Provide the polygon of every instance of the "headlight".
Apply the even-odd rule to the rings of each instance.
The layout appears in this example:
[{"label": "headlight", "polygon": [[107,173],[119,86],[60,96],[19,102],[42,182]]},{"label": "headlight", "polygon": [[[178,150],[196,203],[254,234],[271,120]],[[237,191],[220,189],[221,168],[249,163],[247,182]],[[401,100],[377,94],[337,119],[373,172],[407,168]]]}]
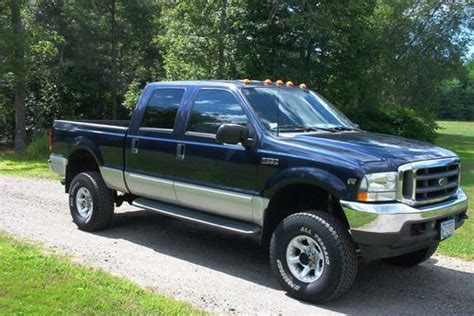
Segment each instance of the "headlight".
[{"label": "headlight", "polygon": [[389,201],[396,200],[397,188],[397,182],[398,172],[387,172],[385,173],[377,173],[369,174],[365,175],[359,187],[358,200],[366,202],[371,201]]}]

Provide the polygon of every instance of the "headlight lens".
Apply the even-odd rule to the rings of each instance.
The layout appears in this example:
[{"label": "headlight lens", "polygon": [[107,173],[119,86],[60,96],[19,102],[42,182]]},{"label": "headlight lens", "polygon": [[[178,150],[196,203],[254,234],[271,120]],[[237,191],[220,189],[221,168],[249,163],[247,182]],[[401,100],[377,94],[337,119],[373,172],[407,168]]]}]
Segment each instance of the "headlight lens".
[{"label": "headlight lens", "polygon": [[358,200],[366,202],[373,201],[389,201],[396,200],[397,182],[398,172],[386,172],[384,173],[378,173],[368,174],[364,176],[360,185],[359,189]]}]

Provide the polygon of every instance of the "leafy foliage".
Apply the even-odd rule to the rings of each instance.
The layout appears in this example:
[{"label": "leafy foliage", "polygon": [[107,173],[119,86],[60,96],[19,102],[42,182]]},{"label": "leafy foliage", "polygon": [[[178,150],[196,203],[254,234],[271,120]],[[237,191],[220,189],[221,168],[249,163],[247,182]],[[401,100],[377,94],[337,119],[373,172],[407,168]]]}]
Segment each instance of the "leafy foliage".
[{"label": "leafy foliage", "polygon": [[421,140],[423,141],[434,142],[437,136],[436,130],[438,127],[432,117],[418,113],[416,110],[406,107],[381,107],[361,109],[349,109],[348,114],[353,120],[359,124],[362,129],[370,131],[374,131],[387,134],[398,135],[403,137]]},{"label": "leafy foliage", "polygon": [[135,81],[133,81],[129,86],[124,96],[123,106],[127,109],[128,109],[130,114],[133,112],[133,109],[138,101],[138,100],[143,89],[140,89],[139,84]]},{"label": "leafy foliage", "polygon": [[[467,48],[472,42],[472,8],[462,1],[366,0],[317,2],[309,0],[260,1],[242,0],[199,0],[193,1],[123,0],[39,1],[20,1],[24,32],[25,55],[24,64],[19,65],[11,58],[15,47],[10,23],[11,13],[7,1],[0,1],[0,142],[11,142],[14,135],[15,118],[14,101],[15,73],[21,70],[26,80],[26,125],[29,138],[49,127],[54,118],[113,118],[113,99],[120,103],[116,114],[121,118],[127,118],[141,88],[148,82],[163,80],[194,79],[235,79],[247,77],[258,79],[280,79],[306,83],[342,108],[356,121],[362,119],[361,125],[371,129],[424,139],[432,139],[435,126],[429,113],[438,112],[440,117],[472,119],[472,79],[468,79],[463,60]],[[358,113],[370,113],[373,109],[389,122],[382,124],[367,124]],[[408,118],[412,112],[420,113],[418,127]],[[428,129],[427,136],[410,130]]]},{"label": "leafy foliage", "polygon": [[445,119],[464,120],[474,120],[474,60],[469,61],[471,62],[466,63],[465,68],[466,72],[460,78],[456,78],[444,81],[441,87],[441,94],[436,106],[436,110],[439,118]]},{"label": "leafy foliage", "polygon": [[28,157],[33,158],[43,159],[47,159],[47,158],[49,154],[48,141],[48,137],[47,133],[43,132],[35,136],[32,140],[28,146],[26,152],[28,156]]}]

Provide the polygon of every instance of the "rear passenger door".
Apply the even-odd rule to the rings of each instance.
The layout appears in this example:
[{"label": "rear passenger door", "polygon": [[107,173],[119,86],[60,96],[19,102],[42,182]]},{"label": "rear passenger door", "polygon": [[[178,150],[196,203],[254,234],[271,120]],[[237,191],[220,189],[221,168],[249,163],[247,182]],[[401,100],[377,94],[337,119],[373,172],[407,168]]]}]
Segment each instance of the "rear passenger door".
[{"label": "rear passenger door", "polygon": [[176,170],[175,187],[178,202],[182,205],[225,216],[248,221],[252,221],[252,199],[255,193],[258,160],[255,151],[242,145],[220,144],[216,142],[215,135],[220,125],[226,123],[249,125],[249,120],[236,95],[231,90],[212,88],[201,88],[197,93],[188,112],[188,118],[184,134],[179,135],[178,144],[178,157]]},{"label": "rear passenger door", "polygon": [[130,192],[137,195],[170,203],[177,203],[173,188],[173,179],[176,161],[176,139],[174,131],[175,119],[179,109],[184,100],[186,89],[178,87],[156,88],[152,93],[147,103],[133,119],[139,122],[129,130],[125,152],[126,156],[126,162],[125,179]]}]

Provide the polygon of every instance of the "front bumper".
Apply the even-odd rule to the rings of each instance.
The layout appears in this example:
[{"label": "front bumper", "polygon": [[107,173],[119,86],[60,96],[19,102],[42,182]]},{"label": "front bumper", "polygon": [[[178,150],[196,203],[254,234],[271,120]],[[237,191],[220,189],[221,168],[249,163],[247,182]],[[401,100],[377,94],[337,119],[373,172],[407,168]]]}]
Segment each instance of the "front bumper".
[{"label": "front bumper", "polygon": [[455,219],[456,229],[462,225],[467,217],[468,199],[462,189],[458,189],[456,195],[449,200],[432,205],[417,208],[401,203],[390,203],[376,204],[347,201],[341,201],[341,205],[350,226],[350,231],[353,239],[359,246],[364,257],[372,258],[391,257],[418,250],[439,242],[439,226],[441,222],[450,219]]}]

